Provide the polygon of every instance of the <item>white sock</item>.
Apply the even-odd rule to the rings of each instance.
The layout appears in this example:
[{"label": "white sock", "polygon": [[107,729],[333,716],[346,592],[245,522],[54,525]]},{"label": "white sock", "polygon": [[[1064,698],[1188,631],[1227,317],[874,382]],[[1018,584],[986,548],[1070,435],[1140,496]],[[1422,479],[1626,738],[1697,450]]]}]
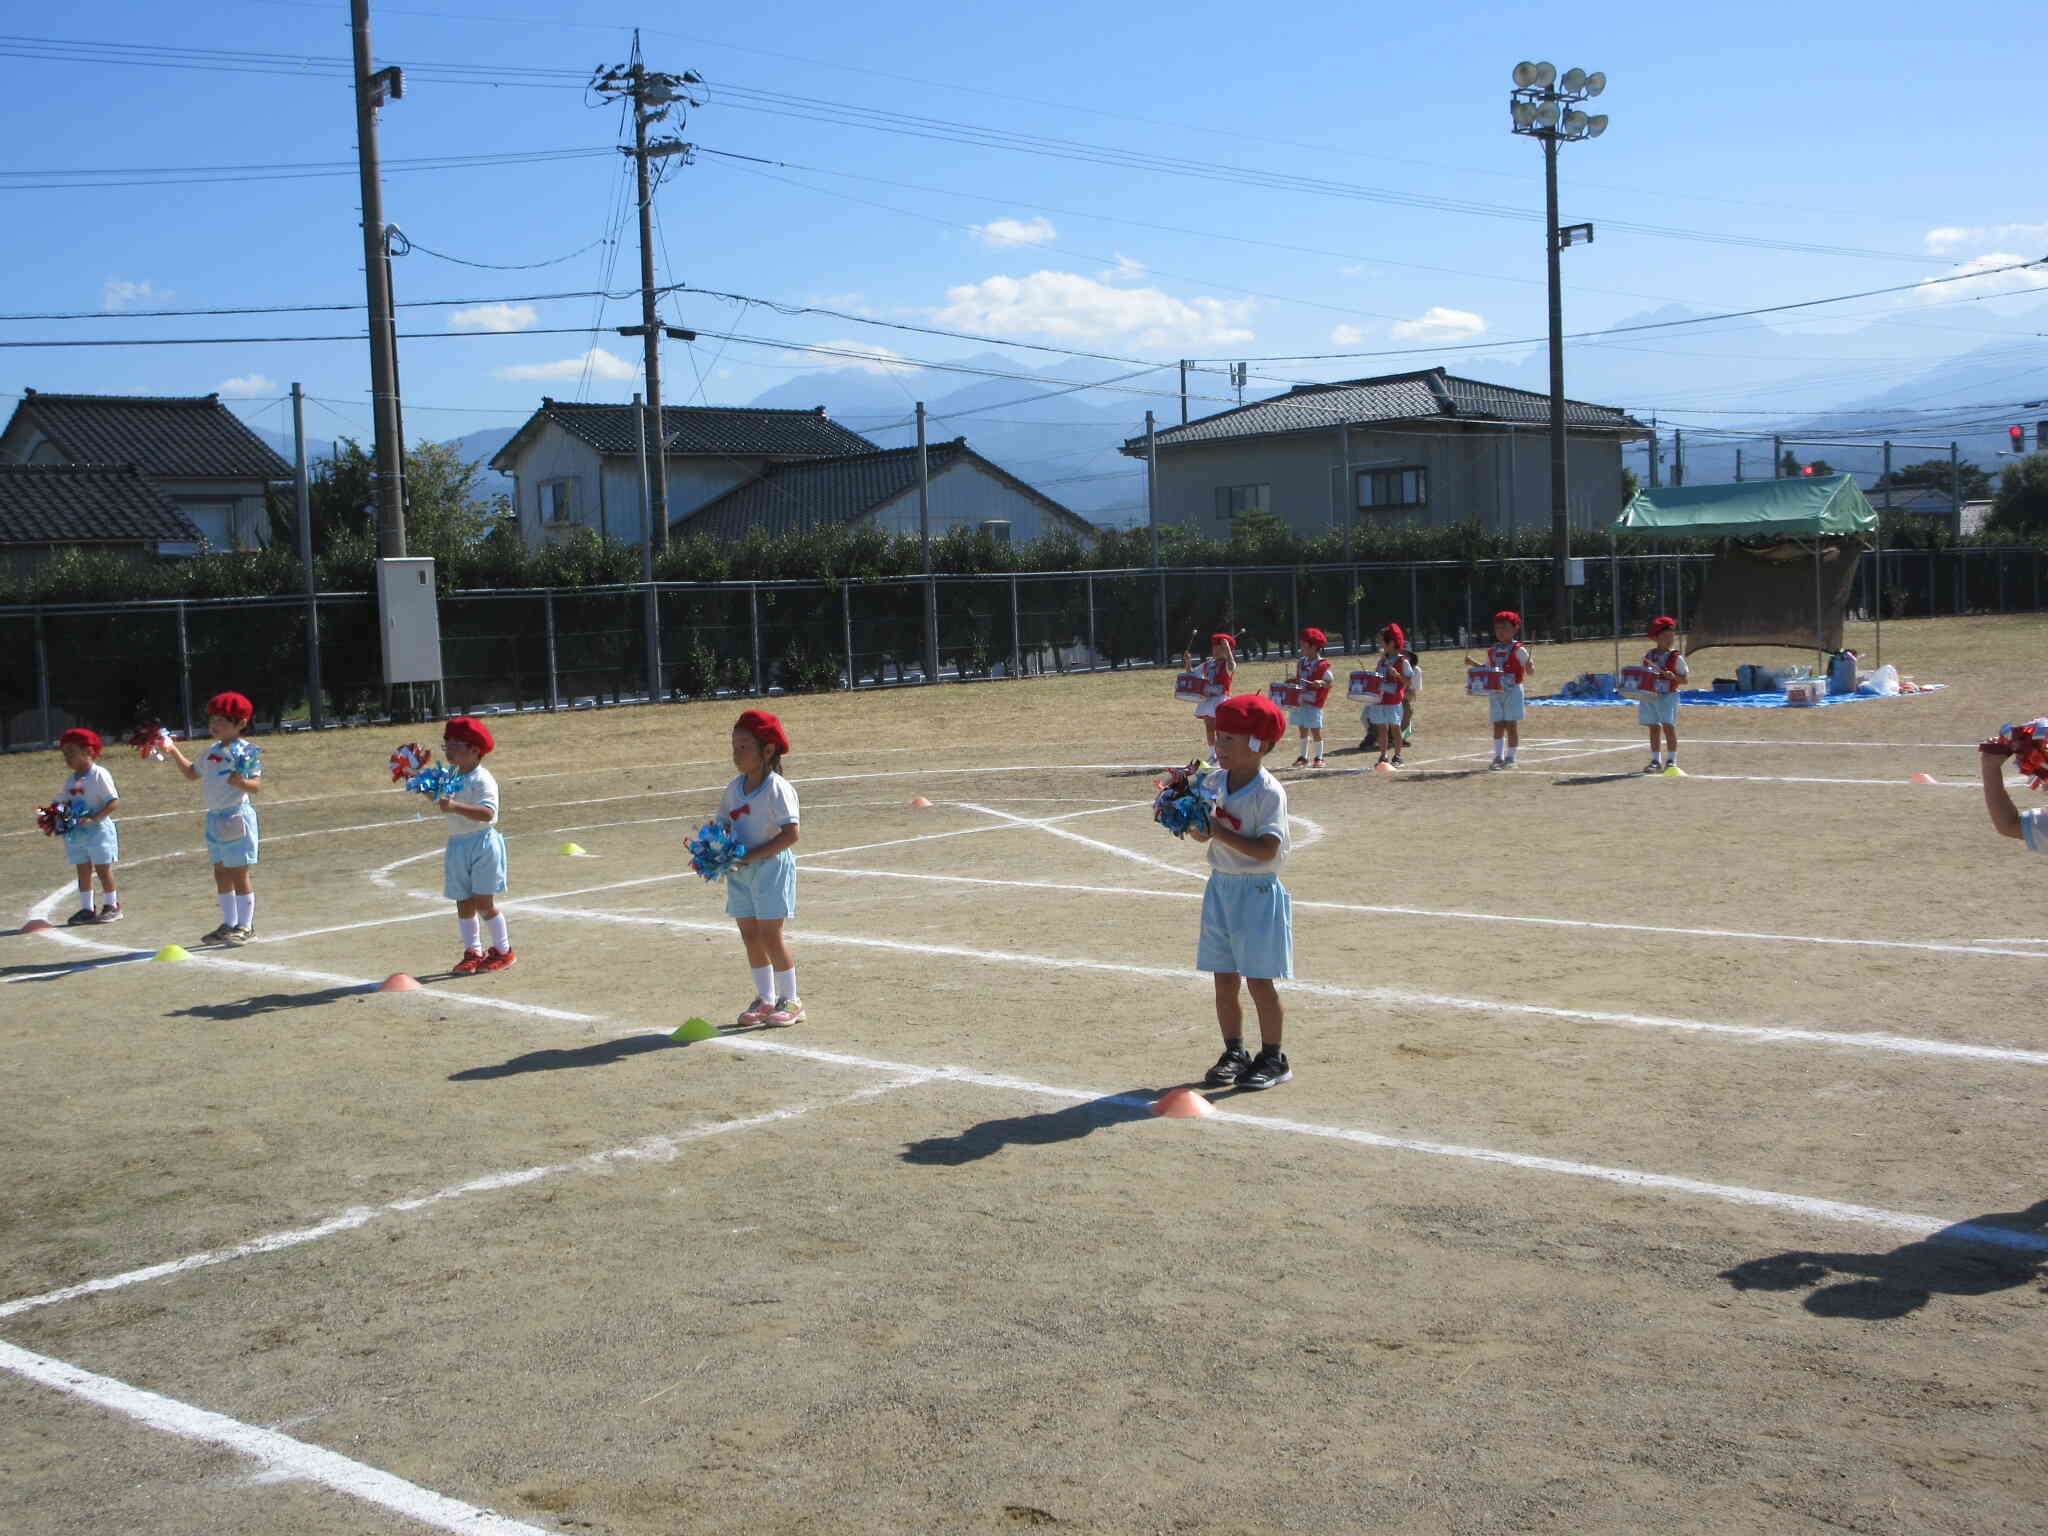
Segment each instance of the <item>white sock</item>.
[{"label": "white sock", "polygon": [[772,967],[768,966],[752,967],[751,972],[756,993],[758,999],[770,1002],[776,1001],[774,994],[774,983]]},{"label": "white sock", "polygon": [[237,926],[247,929],[253,928],[255,909],[255,897],[252,893],[238,893],[235,898],[237,906],[237,915],[234,920]]},{"label": "white sock", "polygon": [[797,991],[795,969],[793,967],[786,971],[773,971],[773,979],[776,1000],[781,1001],[796,999],[799,995]]},{"label": "white sock", "polygon": [[90,888],[78,890],[77,894],[79,909],[89,912],[95,910],[93,892]]},{"label": "white sock", "polygon": [[481,949],[479,919],[458,917],[458,927],[462,945],[465,952]]},{"label": "white sock", "polygon": [[497,913],[485,921],[492,947],[503,953],[511,953],[507,920],[502,913]]},{"label": "white sock", "polygon": [[236,923],[237,900],[234,892],[220,892],[217,897],[224,923],[231,926]]},{"label": "white sock", "polygon": [[1504,740],[1496,737],[1493,744],[1493,755],[1496,760],[1501,760],[1506,752]]}]

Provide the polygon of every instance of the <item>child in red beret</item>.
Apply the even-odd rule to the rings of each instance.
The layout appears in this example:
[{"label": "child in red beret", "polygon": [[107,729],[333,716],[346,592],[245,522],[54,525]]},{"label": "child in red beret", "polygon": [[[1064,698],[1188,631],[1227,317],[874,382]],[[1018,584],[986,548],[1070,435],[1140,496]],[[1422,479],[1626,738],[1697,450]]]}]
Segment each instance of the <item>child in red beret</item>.
[{"label": "child in red beret", "polygon": [[175,740],[164,738],[165,751],[188,780],[201,782],[205,808],[204,831],[223,922],[201,938],[200,943],[238,947],[254,936],[255,899],[251,872],[258,862],[260,829],[252,796],[262,791],[261,752],[243,737],[253,717],[252,701],[236,692],[222,692],[207,701],[208,729],[212,744],[195,762],[187,758]]},{"label": "child in red beret", "polygon": [[[459,788],[435,802],[446,818],[448,839],[444,855],[444,897],[455,902],[463,950],[452,972],[467,975],[500,971],[516,963],[507,921],[497,908],[496,896],[508,888],[509,861],[499,825],[501,796],[494,776],[483,764],[483,758],[496,748],[493,734],[480,722],[470,717],[454,717],[444,726],[444,758],[461,775]],[[481,947],[487,934],[490,948]]]},{"label": "child in red beret", "polygon": [[[1680,700],[1677,689],[1690,677],[1689,666],[1683,653],[1677,647],[1678,632],[1675,621],[1666,615],[1652,619],[1648,633],[1653,647],[1644,655],[1643,666],[1667,679],[1673,691],[1638,701],[1638,720],[1648,731],[1650,758],[1643,772],[1655,774],[1677,766],[1677,742],[1676,727]],[[1667,749],[1660,754],[1660,745]]]},{"label": "child in red beret", "polygon": [[1405,654],[1405,635],[1399,624],[1390,622],[1377,634],[1382,651],[1374,667],[1382,682],[1381,702],[1366,705],[1362,714],[1370,737],[1376,737],[1379,745],[1379,761],[1397,769],[1402,766],[1402,719],[1408,693],[1414,682],[1414,669]]},{"label": "child in red beret", "polygon": [[1300,687],[1300,701],[1290,712],[1289,719],[1300,731],[1300,752],[1292,766],[1319,768],[1325,767],[1323,711],[1333,679],[1332,665],[1323,654],[1328,644],[1327,633],[1311,626],[1301,632],[1301,653],[1296,662],[1294,682]]},{"label": "child in red beret", "polygon": [[[1488,648],[1486,666],[1502,671],[1505,681],[1502,689],[1487,696],[1493,737],[1493,760],[1489,767],[1495,770],[1514,768],[1519,741],[1519,724],[1525,717],[1524,680],[1534,671],[1528,647],[1516,637],[1522,622],[1517,612],[1504,609],[1493,616],[1494,643]],[[1467,655],[1465,665],[1470,668],[1482,665]]]},{"label": "child in red beret", "polygon": [[[1213,797],[1207,832],[1190,831],[1189,835],[1208,844],[1210,872],[1203,899],[1196,967],[1213,975],[1215,1005],[1224,1051],[1203,1079],[1207,1086],[1265,1089],[1291,1079],[1291,1069],[1282,1047],[1283,1011],[1275,983],[1292,975],[1291,898],[1278,877],[1290,845],[1286,790],[1263,766],[1266,755],[1286,736],[1287,722],[1276,704],[1261,695],[1245,695],[1225,700],[1215,713],[1217,770],[1205,778]],[[1261,1049],[1255,1058],[1244,1049],[1241,986],[1250,993],[1260,1025]]]},{"label": "child in red beret", "polygon": [[[113,814],[118,806],[118,791],[107,768],[98,761],[103,749],[102,739],[91,729],[74,728],[63,731],[58,744],[68,771],[64,788],[57,801],[74,817],[75,827],[62,835],[67,857],[74,867],[78,888],[78,909],[67,921],[67,926],[115,922],[123,916],[113,874],[118,857],[118,833]],[[104,893],[104,905],[96,911],[94,903],[94,875]]]},{"label": "child in red beret", "polygon": [[[1211,655],[1198,669],[1205,679],[1204,696],[1196,705],[1195,714],[1203,723],[1210,762],[1215,762],[1214,749],[1216,730],[1214,717],[1219,706],[1228,696],[1233,682],[1236,666],[1233,640],[1231,634],[1221,632],[1211,635]],[[1192,670],[1192,652],[1183,652],[1183,670]]]},{"label": "child in red beret", "polygon": [[755,1001],[737,1017],[740,1025],[790,1025],[804,1021],[805,1009],[798,992],[793,958],[784,935],[784,924],[796,911],[796,874],[793,848],[799,840],[799,802],[794,786],[779,772],[791,741],[781,721],[771,712],[751,709],[741,714],[731,733],[732,759],[740,774],[726,787],[718,815],[748,851],[726,877],[726,912],[735,919],[746,950],[755,988]]}]

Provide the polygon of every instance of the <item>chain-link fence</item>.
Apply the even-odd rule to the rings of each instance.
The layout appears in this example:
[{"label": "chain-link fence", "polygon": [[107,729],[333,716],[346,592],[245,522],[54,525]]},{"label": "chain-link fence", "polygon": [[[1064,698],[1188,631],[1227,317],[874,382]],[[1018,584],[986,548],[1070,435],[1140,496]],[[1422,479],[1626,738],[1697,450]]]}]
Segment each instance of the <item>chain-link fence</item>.
[{"label": "chain-link fence", "polygon": [[[1399,621],[1418,649],[1458,647],[1487,636],[1492,612],[1513,607],[1537,642],[1639,634],[1652,615],[1694,613],[1712,555],[1588,557],[1563,623],[1553,622],[1549,562],[1540,560],[1121,570],[819,582],[755,582],[456,592],[440,599],[444,676],[439,703],[453,713],[561,709],[641,701],[892,686],[926,681],[934,658],[939,681],[1178,664],[1183,651],[1205,654],[1209,632],[1229,629],[1250,659],[1289,658],[1304,625],[1325,629],[1336,653],[1372,650],[1379,625]],[[0,607],[0,641],[17,665],[0,671],[0,749],[46,745],[72,723],[123,735],[144,719],[202,731],[205,699],[230,687],[257,700],[259,729],[365,722],[411,707],[383,686],[378,617],[368,594],[326,594],[317,599],[321,695],[313,700],[307,657],[307,601],[303,597]],[[2031,547],[1867,552],[1857,572],[1850,616],[1863,620],[2040,610],[2044,555]]]}]

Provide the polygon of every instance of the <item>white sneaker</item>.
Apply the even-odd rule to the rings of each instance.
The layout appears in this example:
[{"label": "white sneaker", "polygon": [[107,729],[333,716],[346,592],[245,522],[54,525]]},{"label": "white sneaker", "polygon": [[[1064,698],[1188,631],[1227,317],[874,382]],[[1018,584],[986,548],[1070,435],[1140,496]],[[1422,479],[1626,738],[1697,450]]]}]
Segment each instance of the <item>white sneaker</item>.
[{"label": "white sneaker", "polygon": [[758,1025],[767,1021],[770,1014],[774,1012],[776,1006],[773,1002],[757,997],[755,1001],[737,1016],[737,1023],[744,1026]]},{"label": "white sneaker", "polygon": [[1489,766],[1489,771],[1498,771],[1502,770],[1508,766],[1506,760],[1499,758],[1494,758]]},{"label": "white sneaker", "polygon": [[800,999],[787,999],[778,1001],[761,1022],[774,1026],[787,1026],[803,1022],[805,1018],[805,1010]]}]

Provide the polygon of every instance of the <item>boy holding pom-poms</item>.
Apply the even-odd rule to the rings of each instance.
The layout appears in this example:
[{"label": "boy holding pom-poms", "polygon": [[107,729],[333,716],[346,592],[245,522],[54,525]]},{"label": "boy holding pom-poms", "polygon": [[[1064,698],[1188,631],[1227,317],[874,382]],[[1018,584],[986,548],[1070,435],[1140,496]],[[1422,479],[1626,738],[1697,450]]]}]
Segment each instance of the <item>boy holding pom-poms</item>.
[{"label": "boy holding pom-poms", "polygon": [[251,701],[239,693],[223,692],[210,699],[206,707],[211,745],[194,763],[167,734],[157,740],[188,780],[201,782],[205,807],[204,832],[223,922],[203,937],[201,943],[240,946],[254,936],[255,901],[251,872],[258,862],[260,830],[252,796],[262,791],[261,751],[243,737],[254,715]]},{"label": "boy holding pom-poms", "polygon": [[[1188,835],[1207,843],[1210,874],[1203,899],[1196,968],[1211,973],[1224,1051],[1203,1079],[1207,1086],[1264,1089],[1289,1080],[1293,1074],[1282,1046],[1283,1012],[1275,983],[1292,975],[1291,900],[1279,877],[1289,845],[1286,790],[1263,766],[1264,757],[1285,737],[1287,724],[1279,708],[1264,696],[1248,695],[1224,700],[1215,713],[1217,770],[1206,777],[1213,801],[1205,829],[1191,829]],[[1251,995],[1260,1026],[1261,1048],[1255,1058],[1244,1049],[1241,984]]]},{"label": "boy holding pom-poms", "polygon": [[1637,700],[1639,724],[1647,728],[1651,757],[1643,772],[1652,775],[1677,766],[1677,746],[1676,729],[1680,686],[1691,674],[1685,657],[1677,648],[1677,626],[1672,618],[1661,616],[1652,620],[1648,632],[1653,648],[1644,655],[1643,666],[1671,689]]},{"label": "boy holding pom-poms", "polygon": [[[103,740],[91,729],[73,728],[61,733],[59,744],[68,772],[58,804],[71,816],[71,828],[63,833],[66,856],[74,867],[78,884],[78,910],[66,921],[69,926],[113,922],[123,917],[113,872],[118,856],[118,836],[113,814],[119,803],[116,786],[108,770],[98,760],[103,750]],[[94,875],[104,894],[104,903],[96,912],[94,902]]]},{"label": "boy holding pom-poms", "polygon": [[[1502,687],[1487,695],[1493,739],[1492,770],[1514,768],[1519,741],[1519,723],[1525,718],[1524,681],[1534,670],[1528,647],[1516,637],[1522,622],[1518,613],[1504,609],[1493,616],[1494,643],[1488,648],[1486,666],[1502,673]],[[1482,665],[1467,655],[1464,663],[1469,669]]]},{"label": "boy holding pom-poms", "polygon": [[805,1010],[797,989],[794,961],[783,933],[785,921],[794,916],[796,901],[794,845],[800,840],[797,791],[779,771],[792,743],[782,723],[772,712],[750,709],[742,713],[731,732],[732,762],[740,771],[727,787],[720,805],[719,819],[747,849],[726,877],[726,913],[734,918],[747,953],[756,993],[754,1002],[737,1017],[741,1025],[791,1025],[804,1021]]},{"label": "boy holding pom-poms", "polygon": [[[452,971],[459,975],[498,972],[516,963],[506,918],[497,910],[496,896],[508,888],[508,858],[499,825],[500,799],[497,781],[482,761],[496,746],[491,731],[472,717],[451,718],[444,727],[443,754],[457,775],[454,786],[435,800],[436,807],[445,814],[449,836],[444,854],[444,897],[455,902],[463,951]],[[481,947],[488,935],[489,949]]]}]

